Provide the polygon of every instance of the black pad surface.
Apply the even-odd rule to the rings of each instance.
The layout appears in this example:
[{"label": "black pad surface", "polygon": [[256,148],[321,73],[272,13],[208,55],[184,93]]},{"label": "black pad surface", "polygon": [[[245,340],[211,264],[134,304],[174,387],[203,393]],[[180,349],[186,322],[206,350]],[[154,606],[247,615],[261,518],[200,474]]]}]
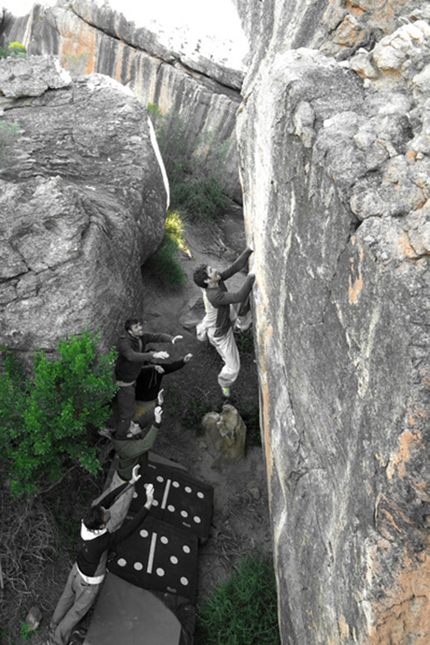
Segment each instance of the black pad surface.
[{"label": "black pad surface", "polygon": [[150,515],[178,527],[192,532],[200,539],[208,539],[213,509],[213,487],[196,479],[191,477],[184,471],[170,466],[149,462],[147,468],[135,487],[135,495],[130,506],[130,513],[136,513],[146,501],[145,483],[152,483],[154,487],[154,501],[150,511]]},{"label": "black pad surface", "polygon": [[198,540],[196,535],[148,515],[137,531],[119,545],[113,555],[109,556],[108,565],[109,571],[127,581],[139,587],[160,592],[167,592],[184,596],[194,603],[196,598],[198,565]]}]

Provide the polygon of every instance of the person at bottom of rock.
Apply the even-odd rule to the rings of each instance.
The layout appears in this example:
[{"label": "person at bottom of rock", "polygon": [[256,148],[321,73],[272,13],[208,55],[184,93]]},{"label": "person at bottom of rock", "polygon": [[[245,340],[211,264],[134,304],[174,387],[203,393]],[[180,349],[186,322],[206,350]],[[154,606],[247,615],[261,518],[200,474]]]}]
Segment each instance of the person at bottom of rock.
[{"label": "person at bottom of rock", "polygon": [[254,273],[248,273],[241,288],[235,292],[228,292],[225,281],[244,268],[253,250],[248,247],[233,264],[221,272],[209,265],[201,265],[195,271],[193,277],[195,284],[200,287],[202,292],[206,315],[197,327],[197,338],[203,338],[205,334],[224,362],[223,368],[218,375],[218,381],[224,397],[229,398],[231,385],[235,382],[240,370],[240,358],[233,331],[233,326],[243,331],[251,324],[252,320],[249,298],[255,278]]},{"label": "person at bottom of rock", "polygon": [[157,400],[159,404],[155,408],[153,412],[154,421],[147,433],[143,436],[141,427],[136,423],[130,421],[129,431],[125,437],[119,436],[117,432],[112,436],[111,441],[114,448],[119,457],[119,463],[115,475],[119,478],[118,481],[129,481],[132,476],[133,467],[139,465],[143,474],[147,466],[148,458],[148,452],[153,446],[157,437],[161,423],[162,415],[163,390],[160,390]]},{"label": "person at bottom of rock", "polygon": [[80,545],[76,561],[70,573],[64,590],[58,602],[50,623],[50,635],[46,645],[67,645],[73,629],[89,610],[103,581],[106,570],[106,558],[107,552],[132,534],[144,520],[153,502],[154,490],[152,483],[146,486],[146,502],[132,520],[128,521],[112,533],[106,529],[110,519],[109,506],[131,486],[140,478],[137,467],[133,472],[130,482],[122,484],[100,499],[96,505],[90,507],[85,514],[81,524]]}]

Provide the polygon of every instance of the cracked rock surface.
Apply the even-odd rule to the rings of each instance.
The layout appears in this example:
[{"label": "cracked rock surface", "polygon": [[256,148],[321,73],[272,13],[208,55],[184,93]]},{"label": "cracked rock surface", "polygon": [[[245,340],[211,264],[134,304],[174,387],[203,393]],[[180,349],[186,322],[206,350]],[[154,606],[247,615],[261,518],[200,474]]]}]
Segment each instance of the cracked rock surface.
[{"label": "cracked rock surface", "polygon": [[[123,324],[124,312],[140,312],[142,307],[141,265],[160,243],[164,233],[164,219],[167,198],[161,172],[151,141],[146,114],[133,94],[111,78],[95,75],[71,79],[54,58],[34,56],[28,59],[8,59],[1,64],[0,81],[0,105],[3,110],[2,121],[8,125],[14,124],[15,134],[3,150],[0,172],[0,342],[14,349],[30,352],[39,346],[51,350],[56,340],[86,327],[100,328],[102,341],[109,345]],[[35,87],[34,79],[46,79]]]}]

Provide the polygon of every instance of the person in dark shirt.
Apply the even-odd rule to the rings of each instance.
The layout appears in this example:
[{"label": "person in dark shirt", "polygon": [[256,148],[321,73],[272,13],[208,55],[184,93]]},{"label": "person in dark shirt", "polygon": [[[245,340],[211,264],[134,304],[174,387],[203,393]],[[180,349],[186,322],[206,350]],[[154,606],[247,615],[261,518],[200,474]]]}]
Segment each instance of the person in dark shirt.
[{"label": "person in dark shirt", "polygon": [[108,493],[87,510],[81,523],[80,545],[76,561],[70,573],[64,590],[58,602],[50,624],[50,636],[46,645],[67,645],[71,632],[78,622],[85,616],[92,604],[103,581],[106,571],[107,552],[132,534],[144,520],[153,502],[154,489],[152,484],[146,485],[146,502],[132,520],[128,521],[116,530],[110,533],[107,528],[111,515],[109,509],[116,500],[139,480],[138,467],[133,470],[133,474],[129,484],[125,483]]},{"label": "person in dark shirt", "polygon": [[149,403],[153,403],[153,407],[155,407],[158,394],[160,390],[164,375],[172,373],[184,367],[192,359],[192,354],[190,353],[178,360],[170,363],[156,364],[150,366],[146,366],[141,371],[136,381],[136,400],[141,401],[145,403],[145,412],[150,409]]},{"label": "person in dark shirt", "polygon": [[112,419],[116,429],[117,436],[121,437],[126,435],[136,412],[136,395],[135,390],[136,380],[142,369],[151,370],[155,361],[167,359],[170,355],[165,351],[147,351],[145,346],[149,343],[173,343],[183,338],[181,335],[173,336],[169,334],[144,332],[142,322],[135,318],[130,318],[125,323],[125,332],[120,338],[117,344],[118,355],[115,365],[115,381],[119,388],[114,401]]},{"label": "person in dark shirt", "polygon": [[240,369],[240,357],[234,337],[233,329],[234,323],[238,329],[245,330],[251,323],[252,319],[249,302],[249,298],[255,278],[254,273],[249,272],[240,290],[233,292],[228,292],[225,281],[244,268],[253,250],[248,247],[233,264],[221,272],[209,265],[201,265],[195,271],[193,277],[196,284],[201,288],[204,302],[206,315],[197,327],[197,337],[202,338],[206,333],[209,340],[224,361],[223,367],[218,376],[218,382],[222,390],[223,396],[227,398],[230,396],[230,388],[238,376]]}]

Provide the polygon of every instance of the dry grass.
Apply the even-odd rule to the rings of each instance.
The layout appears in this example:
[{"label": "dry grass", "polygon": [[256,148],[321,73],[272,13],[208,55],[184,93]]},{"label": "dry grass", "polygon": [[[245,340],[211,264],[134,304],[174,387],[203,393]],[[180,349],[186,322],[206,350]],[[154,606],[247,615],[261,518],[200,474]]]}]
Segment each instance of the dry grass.
[{"label": "dry grass", "polygon": [[20,621],[24,620],[30,607],[36,603],[43,609],[47,608],[44,594],[47,584],[46,576],[56,556],[57,534],[55,525],[49,512],[44,507],[41,500],[30,496],[13,499],[0,476],[0,514],[1,518],[0,531],[0,618],[2,642],[17,642],[20,631]]}]

